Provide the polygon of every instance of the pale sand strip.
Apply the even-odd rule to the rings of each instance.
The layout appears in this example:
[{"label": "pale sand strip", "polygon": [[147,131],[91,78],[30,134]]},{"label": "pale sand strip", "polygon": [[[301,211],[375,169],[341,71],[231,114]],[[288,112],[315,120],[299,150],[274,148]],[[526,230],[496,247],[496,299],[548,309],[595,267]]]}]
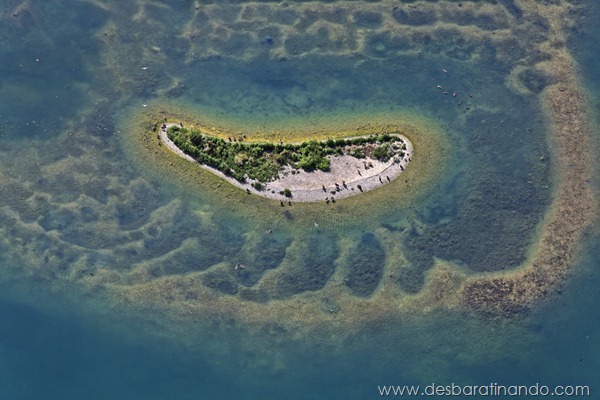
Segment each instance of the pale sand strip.
[{"label": "pale sand strip", "polygon": [[[334,198],[335,200],[359,194],[374,189],[390,182],[396,178],[402,173],[409,163],[413,153],[412,143],[404,135],[397,135],[407,144],[404,157],[383,162],[369,158],[360,159],[350,156],[328,156],[331,162],[330,172],[321,171],[307,172],[300,170],[295,174],[291,174],[291,168],[287,166],[281,174],[281,178],[266,184],[266,190],[258,191],[249,183],[241,183],[234,179],[213,168],[201,164],[178,148],[168,137],[166,129],[173,124],[168,124],[160,130],[160,139],[169,149],[179,156],[198,165],[234,185],[248,192],[265,197],[282,201],[305,202],[313,202],[330,200]],[[291,191],[292,197],[288,198],[279,193],[287,188]],[[338,188],[337,194],[330,193]]]}]

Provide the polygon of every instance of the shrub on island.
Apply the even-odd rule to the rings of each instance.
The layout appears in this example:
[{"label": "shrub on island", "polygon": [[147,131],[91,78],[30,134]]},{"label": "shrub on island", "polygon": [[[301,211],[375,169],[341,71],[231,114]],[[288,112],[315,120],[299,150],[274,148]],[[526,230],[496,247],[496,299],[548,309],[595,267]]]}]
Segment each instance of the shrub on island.
[{"label": "shrub on island", "polygon": [[[167,136],[177,147],[200,163],[216,169],[242,183],[249,179],[255,182],[251,185],[258,191],[264,190],[264,183],[270,182],[278,178],[280,172],[286,167],[310,172],[318,170],[328,172],[332,166],[328,156],[345,155],[361,158],[370,157],[383,161],[387,161],[396,154],[402,154],[401,148],[407,147],[398,135],[388,133],[347,139],[329,139],[325,141],[310,141],[297,144],[278,144],[266,142],[242,143],[242,139],[231,138],[227,140],[176,125],[171,125],[167,130]],[[284,195],[291,197],[289,190]]]}]

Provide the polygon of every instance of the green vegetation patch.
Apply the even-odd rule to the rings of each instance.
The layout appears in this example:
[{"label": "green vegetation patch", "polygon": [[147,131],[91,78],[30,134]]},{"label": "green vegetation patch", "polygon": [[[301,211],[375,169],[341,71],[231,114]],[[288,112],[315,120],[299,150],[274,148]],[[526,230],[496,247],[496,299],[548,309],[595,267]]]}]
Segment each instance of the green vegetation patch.
[{"label": "green vegetation patch", "polygon": [[286,167],[291,167],[292,171],[301,169],[308,172],[319,170],[330,171],[330,159],[326,156],[347,155],[359,158],[369,157],[385,162],[396,156],[403,157],[406,145],[398,133],[384,133],[361,137],[320,141],[309,141],[297,144],[291,144],[264,142],[244,143],[242,138],[228,138],[227,140],[173,124],[167,130],[167,136],[177,147],[200,163],[216,169],[242,183],[249,179],[255,181],[256,189],[261,191],[262,183],[271,182],[279,177],[279,173]]}]

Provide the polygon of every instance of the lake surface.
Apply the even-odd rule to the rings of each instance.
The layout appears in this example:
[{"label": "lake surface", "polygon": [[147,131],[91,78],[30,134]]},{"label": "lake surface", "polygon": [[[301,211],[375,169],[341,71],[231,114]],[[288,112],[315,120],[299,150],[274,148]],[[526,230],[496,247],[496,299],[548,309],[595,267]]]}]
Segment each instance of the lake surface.
[{"label": "lake surface", "polygon": [[[544,45],[573,55],[586,101],[592,139],[588,157],[596,158],[600,91],[598,6],[592,0],[531,7],[519,1],[293,2],[97,1],[5,1],[0,7],[0,335],[0,398],[13,399],[373,399],[381,397],[377,386],[392,385],[589,385],[592,399],[600,386],[599,289],[600,238],[595,219],[580,233],[567,274],[542,298],[498,314],[462,306],[460,284],[479,277],[511,275],[530,263],[559,187],[559,153],[542,97],[555,78],[543,66],[556,55]],[[165,153],[152,139],[150,126],[164,115],[202,119],[240,133],[274,132],[291,141],[295,132],[408,121],[419,133],[406,180],[330,205],[286,205],[249,195]],[[585,183],[597,195],[597,168]],[[562,11],[570,21],[559,29],[553,24]],[[233,267],[239,262],[249,266],[241,272]]]}]

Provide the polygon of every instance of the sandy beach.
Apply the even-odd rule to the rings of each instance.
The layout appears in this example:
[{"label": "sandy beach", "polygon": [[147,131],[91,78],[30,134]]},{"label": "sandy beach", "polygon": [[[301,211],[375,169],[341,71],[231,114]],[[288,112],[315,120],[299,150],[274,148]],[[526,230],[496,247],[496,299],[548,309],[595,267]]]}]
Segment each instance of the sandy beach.
[{"label": "sandy beach", "polygon": [[[399,177],[406,168],[413,154],[412,144],[404,135],[399,135],[406,145],[405,155],[401,158],[396,156],[385,162],[367,157],[361,159],[350,156],[327,156],[331,162],[330,171],[326,172],[320,171],[306,172],[300,169],[293,175],[291,167],[285,167],[277,180],[265,184],[266,189],[259,191],[254,188],[250,180],[246,183],[241,183],[234,179],[213,168],[201,164],[178,148],[167,136],[168,127],[175,124],[166,124],[161,127],[159,135],[162,142],[172,151],[179,156],[205,169],[247,192],[272,199],[288,202],[334,202],[340,199],[369,191],[386,184]],[[292,197],[287,197],[279,193],[288,188],[292,192]]]}]

